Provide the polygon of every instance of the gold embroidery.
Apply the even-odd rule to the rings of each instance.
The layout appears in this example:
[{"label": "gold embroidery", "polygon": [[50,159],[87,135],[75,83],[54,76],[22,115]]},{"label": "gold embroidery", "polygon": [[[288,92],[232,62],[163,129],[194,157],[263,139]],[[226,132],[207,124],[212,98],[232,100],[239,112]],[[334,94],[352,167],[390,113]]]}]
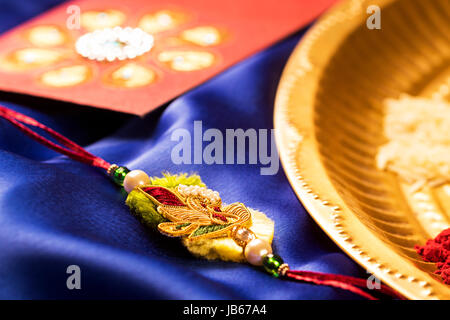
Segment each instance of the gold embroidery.
[{"label": "gold embroidery", "polygon": [[159,224],[158,228],[160,232],[166,235],[174,237],[184,237],[189,240],[208,239],[228,236],[232,228],[238,225],[247,226],[251,223],[251,212],[241,203],[234,203],[223,207],[220,196],[209,189],[192,186],[179,186],[172,190],[161,187],[176,197],[183,205],[179,206],[162,204],[156,199],[141,188],[137,189],[144,193],[157,207],[157,211],[171,222],[164,222]]}]

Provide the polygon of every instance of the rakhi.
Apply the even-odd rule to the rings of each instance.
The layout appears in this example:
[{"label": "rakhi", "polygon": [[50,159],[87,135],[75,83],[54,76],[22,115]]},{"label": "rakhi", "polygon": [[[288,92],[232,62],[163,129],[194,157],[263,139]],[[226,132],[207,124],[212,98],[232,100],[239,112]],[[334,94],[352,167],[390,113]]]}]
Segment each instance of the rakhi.
[{"label": "rakhi", "polygon": [[[343,289],[369,299],[377,299],[367,291],[367,280],[348,276],[306,271],[291,270],[281,257],[272,253],[271,245],[268,241],[261,239],[251,230],[254,218],[258,215],[260,220],[268,219],[265,215],[249,208],[241,203],[223,204],[218,192],[207,189],[199,176],[183,174],[172,175],[165,173],[161,178],[150,178],[143,170],[130,170],[124,166],[112,164],[90,153],[74,142],[30,117],[7,108],[0,106],[0,117],[8,121],[34,140],[49,148],[80,162],[105,170],[107,174],[118,186],[123,187],[128,194],[126,202],[132,213],[146,225],[168,236],[181,238],[184,245],[192,252],[198,256],[243,262],[245,261],[255,266],[261,266],[272,276]],[[387,286],[380,284],[378,291],[396,298],[403,299],[403,297]],[[58,144],[42,136],[27,126],[39,128],[52,137]],[[215,251],[213,257],[208,254]]]}]

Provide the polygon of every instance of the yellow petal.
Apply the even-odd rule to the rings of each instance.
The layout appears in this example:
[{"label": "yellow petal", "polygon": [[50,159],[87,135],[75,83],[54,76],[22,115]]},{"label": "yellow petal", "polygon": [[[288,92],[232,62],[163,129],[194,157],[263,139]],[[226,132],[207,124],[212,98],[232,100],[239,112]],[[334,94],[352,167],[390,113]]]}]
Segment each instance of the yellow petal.
[{"label": "yellow petal", "polygon": [[161,10],[154,13],[150,13],[143,16],[140,21],[138,26],[143,30],[147,32],[152,34],[172,29],[176,27],[186,21],[187,19],[186,15],[182,13],[169,10]]},{"label": "yellow petal", "polygon": [[59,27],[55,26],[47,25],[49,26],[40,26],[34,27],[27,32],[26,37],[33,45],[38,46],[58,46],[64,44],[68,38],[67,34],[62,31]]},{"label": "yellow petal", "polygon": [[188,41],[197,45],[206,47],[209,46],[213,46],[218,44],[222,42],[223,38],[223,34],[216,28],[211,26],[203,26],[185,30],[181,34],[181,39]]},{"label": "yellow petal", "polygon": [[90,31],[107,28],[111,28],[117,26],[119,26],[123,24],[126,18],[125,14],[120,11],[116,10],[104,10],[102,11],[88,11],[81,14],[81,23],[82,27]]},{"label": "yellow petal", "polygon": [[22,71],[45,66],[55,63],[63,58],[64,54],[62,52],[54,50],[37,48],[26,48],[15,51],[0,59],[0,68],[9,71]]},{"label": "yellow petal", "polygon": [[76,85],[85,82],[90,76],[90,71],[88,67],[83,65],[74,65],[76,66],[65,67],[54,70],[48,71],[43,74],[40,79],[43,84],[54,87],[67,87]]},{"label": "yellow petal", "polygon": [[114,71],[108,75],[105,81],[110,84],[126,88],[132,88],[145,86],[150,84],[154,82],[157,78],[156,73],[152,70],[148,68],[142,66],[135,63],[127,63]]},{"label": "yellow petal", "polygon": [[176,71],[193,71],[202,69],[206,68],[210,66],[214,63],[215,59],[214,55],[212,53],[199,51],[163,51],[158,56],[158,60],[166,64],[170,68]]}]

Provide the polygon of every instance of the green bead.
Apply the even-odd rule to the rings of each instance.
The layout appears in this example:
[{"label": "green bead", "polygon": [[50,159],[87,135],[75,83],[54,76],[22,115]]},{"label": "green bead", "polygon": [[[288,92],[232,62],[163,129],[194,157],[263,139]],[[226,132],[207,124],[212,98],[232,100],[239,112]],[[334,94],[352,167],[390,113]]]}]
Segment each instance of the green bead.
[{"label": "green bead", "polygon": [[275,277],[278,277],[279,275],[278,269],[284,262],[282,258],[277,255],[273,254],[269,254],[263,257],[263,266],[266,271]]},{"label": "green bead", "polygon": [[112,177],[115,183],[121,186],[123,186],[123,182],[125,178],[125,177],[130,170],[127,168],[123,166],[119,166],[114,172]]}]

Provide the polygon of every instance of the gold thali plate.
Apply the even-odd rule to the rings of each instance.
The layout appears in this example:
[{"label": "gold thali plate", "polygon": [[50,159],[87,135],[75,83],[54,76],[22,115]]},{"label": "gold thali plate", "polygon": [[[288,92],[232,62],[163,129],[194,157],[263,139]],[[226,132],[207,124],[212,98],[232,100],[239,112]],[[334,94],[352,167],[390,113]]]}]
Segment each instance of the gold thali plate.
[{"label": "gold thali plate", "polygon": [[[367,270],[410,299],[450,299],[450,286],[443,284],[439,276],[433,274],[436,265],[424,262],[415,252],[414,245],[423,243],[450,225],[450,185],[424,190],[413,196],[407,195],[401,182],[393,174],[377,170],[375,160],[378,147],[386,141],[383,135],[383,99],[398,98],[401,93],[428,97],[437,95],[450,100],[450,2],[446,0],[352,0],[342,2],[325,15],[309,30],[292,55],[282,75],[275,104],[275,125],[277,142],[283,166],[296,193],[313,218],[340,247]],[[365,24],[369,15],[366,11],[371,4],[380,6],[381,29],[369,30]]]}]

